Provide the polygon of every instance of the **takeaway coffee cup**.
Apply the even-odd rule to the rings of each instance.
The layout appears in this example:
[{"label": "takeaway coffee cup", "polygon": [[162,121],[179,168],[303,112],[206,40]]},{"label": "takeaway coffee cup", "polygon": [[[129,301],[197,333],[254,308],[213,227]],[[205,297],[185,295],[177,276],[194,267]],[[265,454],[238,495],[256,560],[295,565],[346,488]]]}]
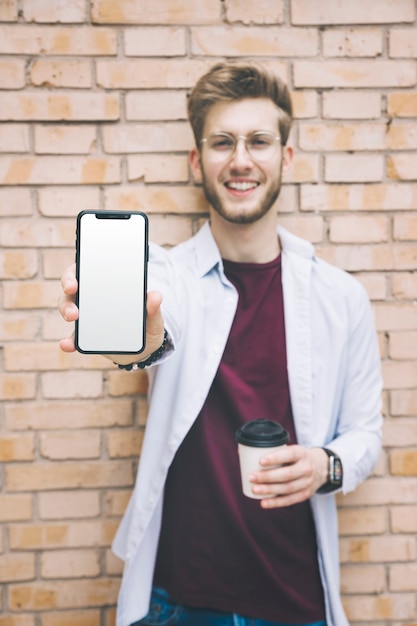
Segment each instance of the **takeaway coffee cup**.
[{"label": "takeaway coffee cup", "polygon": [[[236,431],[235,437],[238,447],[243,493],[248,497],[257,499],[261,499],[274,496],[257,495],[252,492],[252,483],[250,483],[248,477],[252,472],[266,469],[260,465],[259,461],[262,456],[288,443],[289,439],[289,433],[278,423],[271,420],[262,419],[258,419],[246,423]],[[271,465],[267,468],[271,470]]]}]

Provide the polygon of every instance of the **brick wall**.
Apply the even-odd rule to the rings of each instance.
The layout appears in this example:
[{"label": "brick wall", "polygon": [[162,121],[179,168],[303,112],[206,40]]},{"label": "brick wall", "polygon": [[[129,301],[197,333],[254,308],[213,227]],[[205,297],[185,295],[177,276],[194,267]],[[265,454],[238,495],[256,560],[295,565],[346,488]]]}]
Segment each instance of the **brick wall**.
[{"label": "brick wall", "polygon": [[102,358],[60,353],[57,340],[69,334],[56,309],[61,272],[74,257],[75,214],[85,207],[140,209],[149,213],[152,240],[171,246],[193,233],[206,213],[200,191],[193,187],[186,157],[193,140],[185,118],[186,93],[200,74],[219,58],[247,56],[262,60],[287,80],[294,97],[296,120],[292,137],[296,160],[282,191],[279,221],[316,244],[320,255],[357,276],[372,298],[379,335],[384,377],[385,448],[373,476],[353,494],[339,500],[343,599],[350,622],[356,626],[417,625],[417,91],[417,2],[411,0],[155,0],[0,0],[0,363],[0,626],[112,626],[122,564],[110,552],[110,544],[132,488],[146,417],[146,375],[119,372]]}]

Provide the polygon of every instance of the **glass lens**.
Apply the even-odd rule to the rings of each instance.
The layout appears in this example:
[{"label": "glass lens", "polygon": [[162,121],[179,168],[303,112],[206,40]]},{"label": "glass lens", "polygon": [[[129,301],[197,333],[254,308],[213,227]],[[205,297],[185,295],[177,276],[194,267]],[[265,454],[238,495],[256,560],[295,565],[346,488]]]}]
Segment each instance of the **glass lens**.
[{"label": "glass lens", "polygon": [[267,160],[274,155],[276,147],[279,137],[271,133],[264,131],[257,131],[246,137],[242,136],[236,137],[228,133],[214,133],[203,139],[212,157],[219,159],[227,159],[234,153],[238,140],[244,140],[246,149],[253,160]]}]

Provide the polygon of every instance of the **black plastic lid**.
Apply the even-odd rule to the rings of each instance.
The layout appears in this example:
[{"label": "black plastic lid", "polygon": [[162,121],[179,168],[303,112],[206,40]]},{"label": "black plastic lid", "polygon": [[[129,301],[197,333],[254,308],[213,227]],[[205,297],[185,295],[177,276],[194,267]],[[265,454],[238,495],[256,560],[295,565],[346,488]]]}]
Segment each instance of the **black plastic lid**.
[{"label": "black plastic lid", "polygon": [[235,438],[238,443],[248,446],[257,447],[269,447],[283,445],[289,442],[289,433],[278,423],[271,420],[261,419],[257,419],[246,423],[236,431]]}]

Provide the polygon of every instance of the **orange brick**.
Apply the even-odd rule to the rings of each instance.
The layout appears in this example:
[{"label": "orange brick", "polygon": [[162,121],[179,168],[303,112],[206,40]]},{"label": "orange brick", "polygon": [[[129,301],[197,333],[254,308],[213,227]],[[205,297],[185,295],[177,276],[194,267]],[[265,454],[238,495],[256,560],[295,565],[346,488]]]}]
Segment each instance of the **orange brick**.
[{"label": "orange brick", "polygon": [[415,591],[417,590],[417,564],[403,564],[401,565],[392,565],[389,569],[389,589],[394,592]]},{"label": "orange brick", "polygon": [[120,583],[118,579],[104,579],[98,578],[90,581],[76,580],[70,580],[54,582],[39,582],[27,584],[10,585],[8,592],[8,603],[12,611],[23,610],[32,610],[39,611],[53,609],[60,609],[91,608],[115,603]]},{"label": "orange brick", "polygon": [[303,185],[301,189],[301,210],[330,211],[353,210],[382,211],[410,210],[410,207],[417,206],[417,184],[383,184],[376,183],[367,185],[356,184],[348,185]]},{"label": "orange brick", "polygon": [[161,56],[165,57],[174,56],[183,56],[187,53],[186,42],[186,30],[182,27],[168,27],[158,26],[156,27],[139,27],[126,29],[124,35],[124,47],[126,56],[133,56],[154,57]]},{"label": "orange brick", "polygon": [[96,184],[120,182],[120,160],[116,157],[99,158],[70,156],[39,156],[35,158],[0,158],[0,182],[5,185],[24,185],[75,184]]},{"label": "orange brick", "polygon": [[31,220],[20,219],[18,220],[10,220],[2,225],[0,236],[0,245],[7,247],[36,247],[49,246],[53,247],[68,246],[73,246],[75,241],[74,220],[65,220],[57,221],[45,219],[34,222]]},{"label": "orange brick", "polygon": [[54,61],[41,59],[34,62],[30,70],[30,80],[32,85],[39,87],[52,87],[75,88],[88,88],[92,86],[92,74],[91,63],[86,60],[81,60],[71,61],[67,60],[61,61]]},{"label": "orange brick", "polygon": [[58,25],[50,26],[42,26],[20,23],[16,26],[12,25],[2,27],[2,37],[0,43],[0,54],[43,55],[55,55],[64,56],[69,55],[86,56],[90,55],[95,56],[113,56],[117,54],[117,38],[115,29],[103,27],[99,29],[86,25],[75,28]]},{"label": "orange brick", "polygon": [[115,556],[113,552],[108,549],[105,554],[105,571],[108,575],[112,576],[117,575],[122,575],[123,571],[123,562],[119,558]]},{"label": "orange brick", "polygon": [[96,127],[92,125],[84,125],[80,126],[46,125],[36,125],[34,138],[35,144],[35,152],[39,154],[87,154],[94,153],[96,148]]},{"label": "orange brick", "polygon": [[126,112],[126,119],[130,121],[178,120],[185,120],[187,115],[186,110],[186,92],[178,90],[152,90],[150,91],[142,90],[138,93],[134,92],[130,92],[126,94],[125,102]]},{"label": "orange brick", "polygon": [[40,556],[41,577],[45,579],[78,578],[89,578],[98,576],[100,572],[99,558],[99,554],[97,550],[85,550],[60,550],[49,552],[45,552]]},{"label": "orange brick", "polygon": [[93,431],[83,430],[82,435],[78,432],[49,432],[40,434],[40,450],[42,457],[52,460],[100,458],[100,447],[101,437],[99,431]]},{"label": "orange brick", "polygon": [[61,523],[49,524],[45,522],[39,525],[33,524],[23,524],[9,525],[9,536],[10,546],[12,550],[29,550],[33,549],[37,550],[41,549],[48,550],[54,549],[91,547],[96,546],[106,547],[110,546],[117,528],[118,522],[114,521],[78,521],[80,522],[72,521],[71,524]]},{"label": "orange brick", "polygon": [[410,87],[415,85],[417,77],[415,64],[411,61],[367,60],[343,60],[339,61],[294,61],[294,86],[298,88],[332,88],[336,87],[347,88],[357,88]]},{"label": "orange brick", "polygon": [[22,435],[8,435],[4,434],[0,436],[0,462],[21,461],[29,461],[34,459],[34,434]]},{"label": "orange brick", "polygon": [[99,208],[100,204],[100,196],[98,188],[73,188],[68,188],[60,186],[59,188],[42,188],[38,190],[39,202],[39,210],[42,215],[52,217],[73,217],[74,234],[75,232],[75,217],[78,212],[86,208]]},{"label": "orange brick", "polygon": [[373,24],[411,22],[415,21],[415,9],[413,0],[398,0],[395,4],[387,3],[382,4],[377,0],[369,0],[365,3],[360,0],[352,0],[348,3],[340,2],[336,3],[331,0],[291,0],[291,13],[292,23],[305,25],[310,24],[318,25],[327,24]]},{"label": "orange brick", "polygon": [[387,160],[387,174],[389,178],[397,180],[417,180],[417,155],[413,154],[396,154],[388,157]]},{"label": "orange brick", "polygon": [[105,495],[105,507],[106,515],[110,517],[121,517],[125,511],[131,494],[131,490],[118,490],[116,491],[108,490]]},{"label": "orange brick", "polygon": [[117,95],[94,93],[61,93],[54,93],[50,94],[44,93],[7,93],[2,95],[0,103],[0,120],[31,121],[84,121],[117,120],[120,114],[119,109],[119,100]]},{"label": "orange brick", "polygon": [[122,431],[112,431],[107,434],[107,449],[109,457],[110,458],[138,457],[140,453],[144,435],[143,431],[128,431],[124,430]]},{"label": "orange brick", "polygon": [[86,609],[87,610],[63,611],[56,612],[52,611],[47,613],[41,614],[41,626],[101,626],[101,616],[99,610],[91,609],[92,610]]},{"label": "orange brick", "polygon": [[[35,626],[35,616],[28,613],[24,613],[23,615],[20,615],[14,614],[15,615],[7,614],[0,615],[0,626]],[[0,11],[1,13],[1,6]]]},{"label": "orange brick", "polygon": [[208,23],[217,22],[220,18],[221,8],[216,0],[206,0],[203,5],[191,3],[180,3],[173,6],[171,0],[157,0],[150,5],[143,5],[139,3],[133,3],[129,0],[97,0],[92,7],[92,21],[99,23],[144,24],[181,24]]},{"label": "orange brick", "polygon": [[323,93],[323,117],[327,119],[376,119],[380,117],[381,113],[381,94],[373,92],[364,92],[348,91],[344,90],[343,92],[327,92]]},{"label": "orange brick", "polygon": [[0,494],[0,521],[1,523],[13,521],[26,521],[31,520],[33,511],[32,499],[32,495],[8,494]]},{"label": "orange brick", "polygon": [[39,328],[39,318],[35,313],[23,314],[11,312],[4,312],[0,318],[0,341],[12,341],[16,340],[25,341],[29,341],[34,340]]},{"label": "orange brick", "polygon": [[416,503],[417,497],[417,484],[415,479],[402,478],[400,482],[396,479],[390,477],[388,478],[381,478],[369,479],[353,492],[342,498],[343,505],[358,506],[386,505],[397,504],[408,505]]},{"label": "orange brick", "polygon": [[4,297],[4,308],[9,309],[28,309],[48,307],[56,307],[57,303],[57,299],[60,292],[58,284],[52,281],[46,283],[32,282],[19,283],[17,282],[8,282],[3,285]]},{"label": "orange brick", "polygon": [[312,91],[295,91],[291,93],[291,97],[293,106],[293,114],[295,119],[302,119],[313,118],[317,116],[318,106],[318,100],[316,92]]},{"label": "orange brick", "polygon": [[387,531],[387,526],[385,510],[381,507],[369,507],[365,510],[362,508],[353,507],[355,508],[341,508],[338,513],[339,521],[339,530],[340,536],[359,535],[375,535],[382,534]]},{"label": "orange brick", "polygon": [[391,474],[395,476],[417,476],[417,448],[412,449],[400,449],[391,451],[389,456],[390,458],[390,466]]},{"label": "orange brick", "polygon": [[415,598],[415,594],[398,594],[390,596],[386,594],[374,595],[345,596],[344,605],[349,623],[363,622],[365,619],[367,624],[380,619],[389,621],[391,624],[394,620],[414,620],[417,609],[417,604]]},{"label": "orange brick", "polygon": [[42,492],[38,494],[38,505],[40,518],[44,520],[63,520],[85,518],[94,518],[99,516],[100,512],[100,492],[89,489],[88,491],[78,489],[75,491],[66,491]]},{"label": "orange brick", "polygon": [[390,29],[389,38],[389,56],[393,58],[406,58],[408,57],[417,58],[417,43],[415,29],[416,28],[413,27],[409,28],[394,28]]},{"label": "orange brick", "polygon": [[126,373],[119,370],[116,370],[108,373],[108,392],[110,396],[124,396],[133,394],[137,395],[139,394],[143,395],[147,393],[148,387],[148,380],[146,372],[142,371],[132,372],[126,375]]},{"label": "orange brick", "polygon": [[34,554],[16,553],[12,554],[0,556],[0,583],[23,581],[31,580],[35,578],[35,561]]},{"label": "orange brick", "polygon": [[417,95],[415,92],[409,93],[400,92],[402,93],[394,93],[388,94],[387,101],[387,108],[389,114],[395,117],[413,117],[417,116]]},{"label": "orange brick", "polygon": [[383,50],[383,37],[381,28],[359,28],[339,29],[334,28],[323,31],[323,52],[326,57],[376,57],[381,55]]},{"label": "orange brick", "polygon": [[402,418],[396,416],[395,419],[386,418],[384,424],[383,437],[385,448],[390,451],[391,449],[396,447],[403,448],[409,446],[417,446],[417,424],[412,420],[406,417]]},{"label": "orange brick", "polygon": [[417,138],[416,127],[414,123],[394,123],[389,126],[378,122],[365,124],[361,123],[346,122],[342,124],[330,123],[300,125],[299,133],[299,145],[303,150],[348,151],[400,150],[412,149],[417,147]]},{"label": "orange brick", "polygon": [[17,21],[18,17],[18,4],[17,0],[8,0],[0,4],[0,20],[7,22]]},{"label": "orange brick", "polygon": [[392,532],[397,533],[417,533],[417,505],[411,506],[404,506],[392,507],[390,510],[390,516]]},{"label": "orange brick", "polygon": [[127,161],[128,169],[128,181],[143,181],[147,183],[174,182],[187,182],[189,178],[188,158],[186,156],[174,155],[133,155],[128,157]]},{"label": "orange brick", "polygon": [[[33,250],[9,250],[5,251],[0,251],[0,278],[5,279],[23,279],[32,278],[37,274],[38,268],[37,253]],[[7,227],[3,230],[7,230]]]},{"label": "orange brick", "polygon": [[374,565],[368,566],[355,566],[343,566],[341,569],[341,589],[342,593],[351,594],[379,594],[385,591],[385,571],[383,566]]},{"label": "orange brick", "polygon": [[416,557],[416,548],[415,543],[412,538],[408,537],[392,536],[383,536],[379,537],[372,537],[348,539],[342,538],[339,543],[342,563],[360,563],[362,562],[373,563],[405,561],[413,561]]}]

